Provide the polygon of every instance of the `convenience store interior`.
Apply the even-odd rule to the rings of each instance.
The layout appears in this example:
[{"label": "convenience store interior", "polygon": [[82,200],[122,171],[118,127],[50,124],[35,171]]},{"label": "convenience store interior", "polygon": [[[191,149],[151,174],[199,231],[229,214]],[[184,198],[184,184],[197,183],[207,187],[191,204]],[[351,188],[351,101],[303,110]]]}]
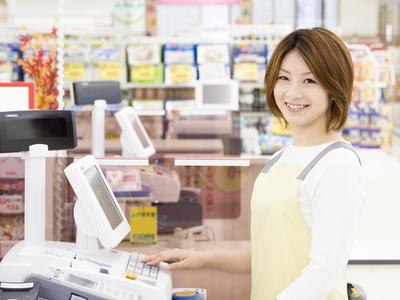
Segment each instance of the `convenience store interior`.
[{"label": "convenience store interior", "polygon": [[[25,162],[30,159],[22,152],[0,153],[0,283],[6,277],[1,268],[1,259],[29,233],[33,239],[37,238],[32,228],[44,231],[39,239],[73,243],[77,238],[75,203],[77,196],[64,172],[66,168],[89,153],[96,157],[104,176],[132,230],[115,248],[122,251],[152,254],[170,248],[205,250],[222,249],[242,250],[250,245],[250,201],[254,180],[272,155],[292,142],[291,131],[272,115],[265,101],[264,73],[273,50],[282,38],[297,28],[323,27],[333,31],[344,40],[353,58],[354,78],[352,101],[342,136],[353,145],[363,162],[367,191],[366,208],[358,222],[353,249],[346,272],[347,279],[361,286],[371,300],[392,299],[400,277],[400,204],[397,189],[400,175],[400,0],[205,0],[67,0],[0,0],[0,112],[23,110],[53,110],[67,113],[59,116],[73,118],[77,146],[47,152],[43,170]],[[173,288],[199,288],[207,291],[207,299],[250,300],[251,274],[231,274],[208,270],[191,271],[179,270],[172,273]],[[42,216],[27,222],[27,181],[33,186],[28,195],[43,198]],[[124,124],[126,116],[138,124],[142,146],[133,151]],[[24,126],[14,136],[23,136]],[[0,136],[0,148],[5,147]]]}]

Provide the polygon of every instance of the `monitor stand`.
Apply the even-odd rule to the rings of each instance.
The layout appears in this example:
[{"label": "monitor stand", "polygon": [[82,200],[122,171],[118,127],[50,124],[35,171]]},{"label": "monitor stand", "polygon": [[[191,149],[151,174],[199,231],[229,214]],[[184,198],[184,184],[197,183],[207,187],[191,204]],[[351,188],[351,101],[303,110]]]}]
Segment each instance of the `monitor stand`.
[{"label": "monitor stand", "polygon": [[107,105],[105,100],[99,99],[94,101],[94,105],[92,107],[92,117],[91,115],[92,121],[92,155],[96,157],[105,157],[105,110]]},{"label": "monitor stand", "polygon": [[45,239],[45,215],[46,211],[45,207],[46,191],[46,158],[49,154],[47,145],[41,144],[37,144],[29,146],[29,151],[22,154],[22,157],[25,161],[25,214],[24,235],[25,243],[36,245],[40,245],[44,243]]},{"label": "monitor stand", "polygon": [[120,141],[122,149],[122,156],[125,158],[131,158],[138,157],[132,148],[133,147],[129,145],[128,140],[125,133],[124,134],[123,130],[120,136]]},{"label": "monitor stand", "polygon": [[78,198],[75,204],[74,209],[74,217],[76,225],[77,230],[76,237],[76,248],[79,249],[95,250],[104,249],[99,240],[96,236],[96,232],[92,230],[97,227],[92,225],[89,217],[82,202],[85,201]]}]

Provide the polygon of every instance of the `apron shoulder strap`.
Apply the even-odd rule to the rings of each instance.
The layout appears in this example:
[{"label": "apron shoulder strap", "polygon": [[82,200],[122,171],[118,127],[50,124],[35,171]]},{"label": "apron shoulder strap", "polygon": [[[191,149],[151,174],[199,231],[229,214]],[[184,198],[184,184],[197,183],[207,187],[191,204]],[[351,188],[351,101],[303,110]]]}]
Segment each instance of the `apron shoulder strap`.
[{"label": "apron shoulder strap", "polygon": [[340,148],[344,148],[349,150],[353,152],[357,157],[359,161],[359,162],[361,166],[361,160],[360,158],[352,146],[351,147],[348,143],[341,141],[332,144],[327,147],[318,154],[303,170],[297,178],[297,179],[302,180],[304,180],[308,174],[312,169],[318,162],[319,160],[332,150]]},{"label": "apron shoulder strap", "polygon": [[279,159],[283,153],[285,149],[284,147],[283,149],[279,150],[277,154],[271,159],[268,161],[264,167],[261,172],[263,173],[267,173],[272,167]]}]

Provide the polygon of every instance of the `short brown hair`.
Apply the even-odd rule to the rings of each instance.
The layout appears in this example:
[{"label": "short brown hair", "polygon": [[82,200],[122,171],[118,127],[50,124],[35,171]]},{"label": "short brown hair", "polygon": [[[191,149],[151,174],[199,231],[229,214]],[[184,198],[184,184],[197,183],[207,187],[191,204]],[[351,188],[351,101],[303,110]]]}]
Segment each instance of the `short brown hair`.
[{"label": "short brown hair", "polygon": [[279,71],[284,57],[292,50],[296,49],[300,54],[311,71],[323,88],[327,91],[330,103],[330,108],[328,114],[327,131],[332,130],[339,131],[344,125],[346,121],[348,110],[351,100],[354,74],[352,60],[349,51],[341,39],[332,32],[326,29],[317,27],[310,29],[299,29],[289,34],[281,40],[275,49],[268,64],[265,76],[265,87],[267,102],[271,111],[276,117],[284,119],[281,112],[276,104],[273,91],[277,80]]}]

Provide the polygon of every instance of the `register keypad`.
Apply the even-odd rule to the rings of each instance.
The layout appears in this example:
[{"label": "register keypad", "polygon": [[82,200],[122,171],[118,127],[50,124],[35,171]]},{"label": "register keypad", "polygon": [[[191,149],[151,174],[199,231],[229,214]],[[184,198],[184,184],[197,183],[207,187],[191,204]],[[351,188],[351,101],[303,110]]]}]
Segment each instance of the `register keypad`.
[{"label": "register keypad", "polygon": [[157,280],[158,275],[159,271],[159,266],[149,266],[143,263],[142,260],[145,256],[136,254],[137,253],[133,253],[130,257],[126,270],[126,272],[132,272],[149,278],[155,280]]}]

